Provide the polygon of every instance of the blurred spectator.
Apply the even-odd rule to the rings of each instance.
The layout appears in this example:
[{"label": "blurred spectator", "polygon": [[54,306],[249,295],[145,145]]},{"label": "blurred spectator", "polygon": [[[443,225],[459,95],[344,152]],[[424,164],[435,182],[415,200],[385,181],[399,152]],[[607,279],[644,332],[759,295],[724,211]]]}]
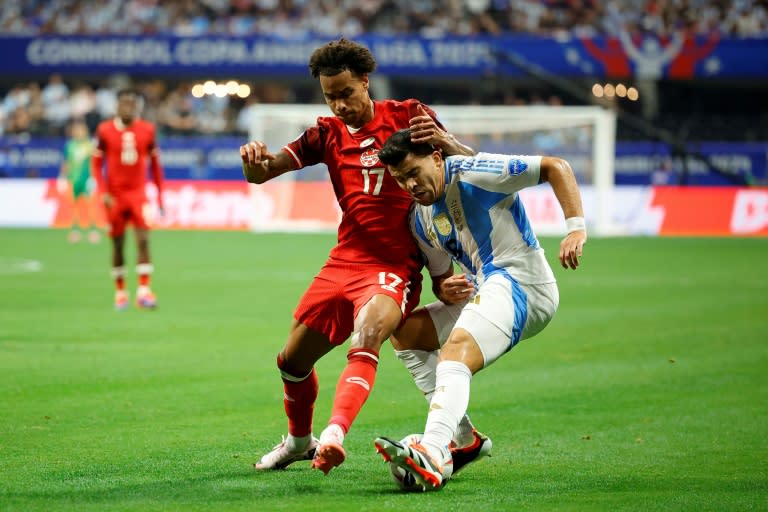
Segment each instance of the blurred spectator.
[{"label": "blurred spectator", "polygon": [[19,107],[11,112],[7,123],[6,132],[8,135],[23,136],[29,137],[32,133],[32,120],[27,109],[23,107]]},{"label": "blurred spectator", "polygon": [[92,125],[98,124],[98,115],[96,112],[96,96],[91,86],[84,83],[76,85],[70,97],[70,119],[85,120],[90,132],[93,131]]},{"label": "blurred spectator", "polygon": [[660,163],[657,169],[652,172],[650,180],[652,185],[674,185],[678,183],[678,178],[673,168],[671,158],[664,158]]},{"label": "blurred spectator", "polygon": [[159,123],[160,130],[170,135],[188,135],[195,134],[198,129],[198,120],[193,110],[192,96],[181,86],[174,89],[165,100],[160,108]]},{"label": "blurred spectator", "polygon": [[67,122],[71,119],[71,108],[69,100],[69,88],[64,82],[62,76],[58,74],[54,74],[50,76],[48,83],[42,90],[42,100],[44,108],[44,117],[49,127],[49,130],[52,135],[62,135]]},{"label": "blurred spectator", "polygon": [[[116,103],[117,102],[116,93],[119,87],[111,87],[105,83],[96,90],[96,112],[101,120],[110,118],[116,114]],[[95,131],[95,128],[90,131]]]}]

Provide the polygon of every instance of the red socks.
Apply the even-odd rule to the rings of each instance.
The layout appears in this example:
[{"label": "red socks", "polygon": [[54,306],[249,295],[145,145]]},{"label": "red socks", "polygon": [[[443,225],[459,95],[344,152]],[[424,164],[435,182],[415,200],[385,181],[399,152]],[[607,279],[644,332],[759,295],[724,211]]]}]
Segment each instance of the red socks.
[{"label": "red socks", "polygon": [[[378,353],[372,350],[364,349],[351,349],[348,353],[348,363],[338,382],[331,417],[329,423],[339,424],[346,434],[367,399],[374,384],[378,363]],[[314,368],[306,377],[295,377],[282,370],[283,362],[282,355],[278,355],[277,365],[280,369],[284,386],[284,404],[288,422],[288,433],[295,437],[303,437],[312,433],[312,426],[314,406],[319,390],[317,374]]]},{"label": "red socks", "polygon": [[374,384],[378,363],[378,353],[369,349],[363,348],[359,349],[351,349],[348,353],[348,363],[338,382],[331,417],[329,423],[339,424],[346,434],[367,399]]},{"label": "red socks", "polygon": [[281,353],[277,359],[277,365],[280,370],[284,386],[284,405],[286,414],[288,418],[288,433],[295,437],[304,437],[312,433],[312,425],[314,406],[319,390],[317,374],[314,368],[307,376],[298,378],[290,375],[282,370],[283,362]]},{"label": "red socks", "polygon": [[111,275],[114,280],[115,284],[116,290],[121,291],[125,289],[125,269],[122,265],[118,267],[113,267],[111,270]]}]

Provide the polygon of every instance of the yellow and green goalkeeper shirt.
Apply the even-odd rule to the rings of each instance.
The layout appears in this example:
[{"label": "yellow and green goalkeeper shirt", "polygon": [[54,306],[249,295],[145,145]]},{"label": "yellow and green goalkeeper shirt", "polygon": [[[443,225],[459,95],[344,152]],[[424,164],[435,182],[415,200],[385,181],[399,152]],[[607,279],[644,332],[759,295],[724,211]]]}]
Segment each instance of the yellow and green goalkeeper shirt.
[{"label": "yellow and green goalkeeper shirt", "polygon": [[93,151],[93,144],[88,140],[79,140],[71,139],[66,144],[64,150],[64,157],[67,164],[68,174],[68,178],[72,186],[73,194],[76,197],[87,192],[87,187],[90,176],[91,158]]}]

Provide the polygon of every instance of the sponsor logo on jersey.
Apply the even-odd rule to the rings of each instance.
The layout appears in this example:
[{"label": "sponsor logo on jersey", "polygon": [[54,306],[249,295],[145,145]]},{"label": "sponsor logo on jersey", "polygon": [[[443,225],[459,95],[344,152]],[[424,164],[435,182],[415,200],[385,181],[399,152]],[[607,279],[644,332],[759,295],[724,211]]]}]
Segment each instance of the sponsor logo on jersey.
[{"label": "sponsor logo on jersey", "polygon": [[447,236],[451,233],[452,229],[451,223],[446,213],[441,213],[433,219],[433,223],[438,233],[443,236]]},{"label": "sponsor logo on jersey", "polygon": [[375,137],[368,137],[360,143],[360,147],[363,148],[369,146],[375,142]]},{"label": "sponsor logo on jersey", "polygon": [[513,176],[521,174],[527,170],[528,166],[524,161],[517,159],[510,159],[508,165],[508,170],[509,174]]},{"label": "sponsor logo on jersey", "polygon": [[352,376],[347,378],[346,377],[345,381],[351,384],[356,384],[362,387],[368,391],[370,391],[370,386],[368,382],[364,379],[362,377]]},{"label": "sponsor logo on jersey", "polygon": [[379,163],[378,153],[378,149],[370,149],[364,152],[363,152],[360,158],[361,164],[365,167],[371,167]]},{"label": "sponsor logo on jersey", "polygon": [[452,216],[456,225],[456,229],[460,232],[463,228],[463,216],[461,207],[459,203],[458,199],[454,198],[449,202],[449,208]]}]

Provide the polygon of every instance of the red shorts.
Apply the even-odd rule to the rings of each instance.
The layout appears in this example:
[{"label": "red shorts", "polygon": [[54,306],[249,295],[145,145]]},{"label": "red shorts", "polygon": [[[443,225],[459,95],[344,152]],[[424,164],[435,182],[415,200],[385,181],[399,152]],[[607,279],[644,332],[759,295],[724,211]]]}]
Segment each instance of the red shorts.
[{"label": "red shorts", "polygon": [[115,237],[122,236],[125,232],[128,223],[132,223],[135,228],[140,229],[150,229],[146,217],[146,211],[148,210],[149,204],[144,194],[135,194],[133,195],[113,195],[113,205],[106,210],[107,214],[107,220],[110,226],[110,236]]},{"label": "red shorts", "polygon": [[391,296],[401,308],[404,320],[418,304],[420,296],[422,277],[420,272],[415,272],[411,266],[379,265],[352,265],[328,260],[302,297],[294,313],[295,320],[327,336],[333,345],[343,344],[353,331],[355,318],[362,307],[366,305],[374,295],[381,294]]}]

